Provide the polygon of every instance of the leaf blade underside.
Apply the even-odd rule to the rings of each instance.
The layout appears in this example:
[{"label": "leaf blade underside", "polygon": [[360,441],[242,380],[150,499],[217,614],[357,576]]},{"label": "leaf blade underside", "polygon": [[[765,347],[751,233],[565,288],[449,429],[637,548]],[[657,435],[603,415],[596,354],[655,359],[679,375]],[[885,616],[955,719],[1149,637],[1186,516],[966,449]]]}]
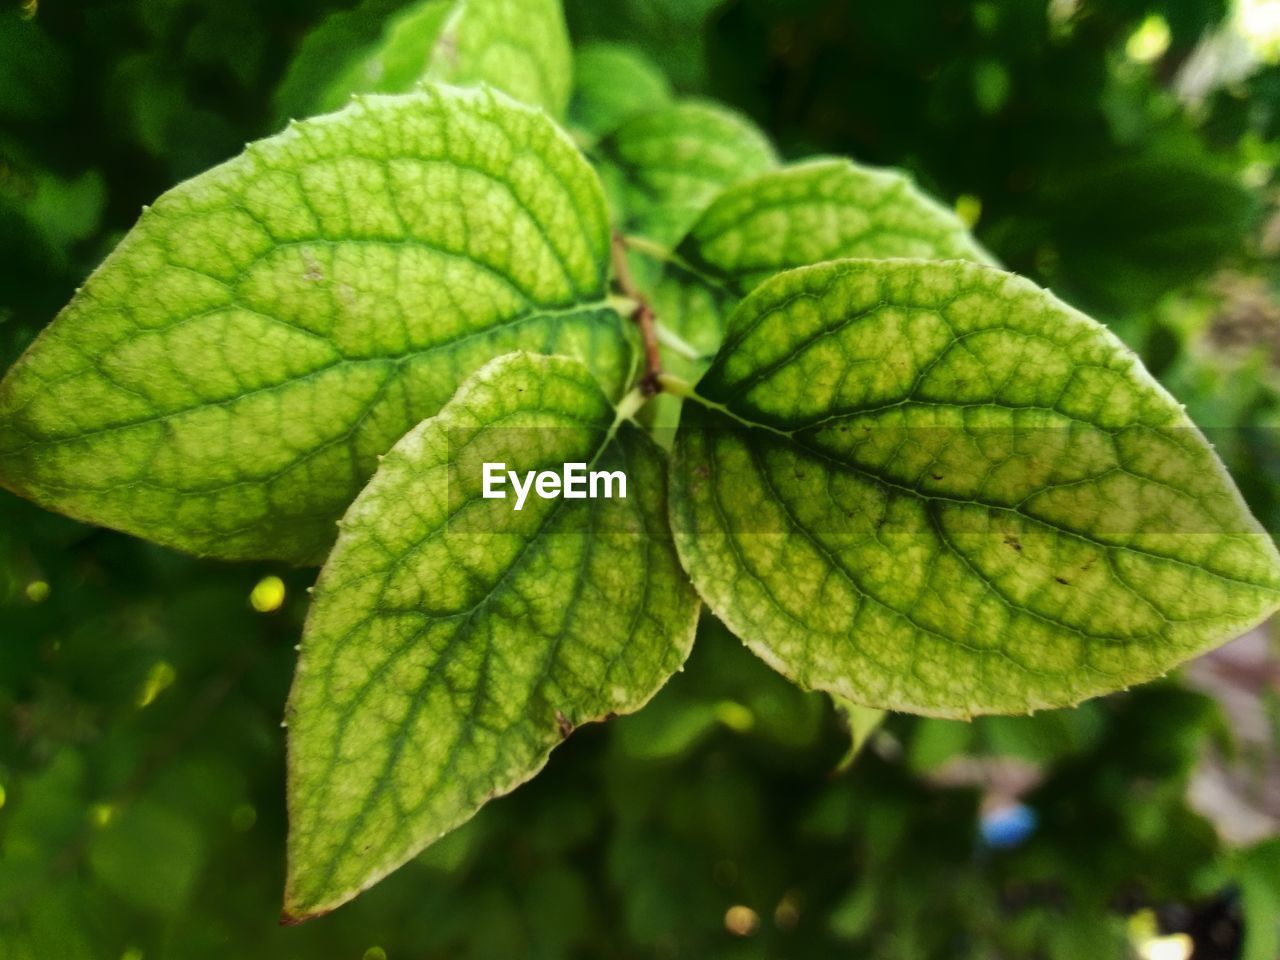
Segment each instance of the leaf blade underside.
[{"label": "leaf blade underside", "polygon": [[956,214],[919,190],[907,176],[894,170],[867,167],[842,158],[819,158],[768,171],[728,187],[707,207],[681,243],[677,252],[697,269],[709,273],[742,295],[778,272],[837,259],[911,259],[991,261]]},{"label": "leaf blade underside", "polygon": [[747,177],[773,167],[778,162],[773,146],[751,121],[736,112],[709,102],[685,99],[632,114],[598,144],[599,166],[615,210],[615,216],[624,232],[643,236],[661,244],[676,244],[719,191]]},{"label": "leaf blade underside", "polygon": [[[676,255],[653,284],[652,299],[661,322],[710,359],[722,343],[724,322],[742,296],[779,272],[835,259],[907,259],[992,261],[955,213],[920,191],[908,177],[898,171],[867,167],[842,158],[817,158],[762,172],[727,187],[711,201],[676,248]],[[707,364],[676,357],[670,363],[671,372],[684,378],[700,376]]]},{"label": "leaf blade underside", "polygon": [[317,562],[333,538],[332,526],[388,448],[414,424],[436,412],[466,376],[494,356],[519,349],[564,353],[585,359],[613,397],[621,394],[634,361],[630,328],[605,304],[609,234],[600,184],[580,153],[543,114],[492,92],[437,88],[402,97],[371,97],[251,146],[245,154],[171,190],[158,201],[0,383],[0,484],[60,512],[202,555]]},{"label": "leaf blade underside", "polygon": [[1280,603],[1280,564],[1271,541],[1252,518],[1215,455],[1179,407],[1105,329],[1024,280],[978,264],[911,261],[843,261],[785,273],[757,289],[734,313],[724,347],[685,405],[672,459],[672,524],[682,561],[704,600],[754,651],[795,681],[874,707],[953,717],[1060,706],[1148,679],[1259,622]]},{"label": "leaf blade underside", "polygon": [[[483,803],[532,777],[570,728],[642,706],[683,662],[692,644],[699,602],[678,564],[665,522],[665,464],[656,446],[627,420],[615,426],[613,408],[581,364],[562,358],[515,354],[487,364],[440,414],[409,433],[386,458],[343,522],[343,532],[317,584],[289,709],[290,865],[285,914],[300,920],[336,907],[473,814]],[[628,473],[627,500],[542,500],[532,496],[519,513],[509,500],[480,499],[480,463],[502,462],[522,471],[580,461]]]}]

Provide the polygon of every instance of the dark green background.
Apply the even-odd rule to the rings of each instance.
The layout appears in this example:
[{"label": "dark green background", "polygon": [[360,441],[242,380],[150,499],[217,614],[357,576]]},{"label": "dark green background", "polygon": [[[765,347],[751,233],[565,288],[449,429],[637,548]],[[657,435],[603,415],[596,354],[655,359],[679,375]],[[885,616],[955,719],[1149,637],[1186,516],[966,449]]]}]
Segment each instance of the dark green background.
[{"label": "dark green background", "polygon": [[[705,622],[691,663],[641,715],[577,732],[537,778],[337,914],[291,930],[277,927],[284,851],[282,710],[312,572],[203,562],[58,518],[0,494],[0,960],[201,960],[205,958],[542,958],[1032,958],[1095,960],[1132,956],[1129,916],[1149,908],[1166,928],[1193,931],[1199,959],[1240,955],[1242,924],[1250,960],[1267,960],[1280,914],[1280,842],[1232,851],[1185,802],[1189,771],[1209,745],[1233,743],[1219,705],[1174,679],[1063,712],[966,724],[895,717],[847,773],[837,770],[848,740],[829,702],[783,683],[713,622]],[[681,91],[720,97],[753,115],[789,157],[828,151],[907,168],[945,203],[964,195],[981,203],[977,234],[1000,259],[1113,325],[1214,434],[1255,510],[1271,529],[1280,528],[1277,374],[1280,334],[1273,238],[1280,71],[1265,67],[1190,110],[1171,93],[1171,81],[1201,35],[1226,13],[1223,0],[1084,0],[1067,23],[1051,23],[1045,0],[838,2],[811,0],[573,0],[569,12],[575,38],[627,40],[659,60]],[[275,90],[297,42],[330,11],[354,5],[330,0],[42,0],[34,17],[0,12],[0,368],[12,360],[155,195],[274,131]],[[938,782],[960,757],[979,780],[1011,759],[1044,775],[1027,798],[1041,825],[1021,847],[992,851],[978,839],[980,788]],[[1173,41],[1152,65],[1126,59],[1125,42],[1149,12],[1164,16]],[[267,574],[283,575],[289,594],[280,612],[254,613],[248,592]],[[753,910],[759,924],[745,937],[726,931],[725,912],[736,904]],[[397,0],[365,0],[361,17],[372,29]]]}]

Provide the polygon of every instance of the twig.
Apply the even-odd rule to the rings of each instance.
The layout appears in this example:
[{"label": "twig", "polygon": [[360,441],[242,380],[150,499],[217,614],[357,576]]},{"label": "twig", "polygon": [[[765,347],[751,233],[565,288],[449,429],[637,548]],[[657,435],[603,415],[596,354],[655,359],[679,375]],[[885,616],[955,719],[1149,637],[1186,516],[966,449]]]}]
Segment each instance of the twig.
[{"label": "twig", "polygon": [[655,315],[647,300],[634,284],[626,259],[626,241],[621,234],[614,231],[611,250],[616,283],[621,293],[635,303],[631,317],[639,329],[643,345],[645,362],[644,371],[639,383],[640,388],[645,396],[653,396],[662,390],[660,379],[662,374],[661,357]]}]

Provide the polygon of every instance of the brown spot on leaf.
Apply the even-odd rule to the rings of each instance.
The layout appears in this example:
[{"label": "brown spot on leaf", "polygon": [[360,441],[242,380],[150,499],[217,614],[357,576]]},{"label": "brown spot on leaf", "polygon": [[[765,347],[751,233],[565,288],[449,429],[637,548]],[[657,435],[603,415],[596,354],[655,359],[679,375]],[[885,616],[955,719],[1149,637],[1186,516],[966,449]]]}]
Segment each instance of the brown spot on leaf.
[{"label": "brown spot on leaf", "polygon": [[555,715],[560,734],[562,738],[566,738],[574,731],[574,725],[560,710],[556,710]]}]

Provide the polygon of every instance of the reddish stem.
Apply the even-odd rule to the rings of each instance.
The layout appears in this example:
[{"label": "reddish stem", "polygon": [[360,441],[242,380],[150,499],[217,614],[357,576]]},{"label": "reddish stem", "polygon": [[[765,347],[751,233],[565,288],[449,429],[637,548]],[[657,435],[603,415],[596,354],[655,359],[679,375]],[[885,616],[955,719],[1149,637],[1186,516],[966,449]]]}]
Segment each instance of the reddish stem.
[{"label": "reddish stem", "polygon": [[644,371],[639,382],[639,386],[644,396],[653,396],[662,390],[659,378],[662,372],[661,357],[655,323],[655,315],[647,300],[635,285],[626,260],[626,242],[623,236],[615,230],[612,245],[612,258],[616,283],[622,294],[636,304],[630,318],[636,323],[640,333],[644,350]]}]

